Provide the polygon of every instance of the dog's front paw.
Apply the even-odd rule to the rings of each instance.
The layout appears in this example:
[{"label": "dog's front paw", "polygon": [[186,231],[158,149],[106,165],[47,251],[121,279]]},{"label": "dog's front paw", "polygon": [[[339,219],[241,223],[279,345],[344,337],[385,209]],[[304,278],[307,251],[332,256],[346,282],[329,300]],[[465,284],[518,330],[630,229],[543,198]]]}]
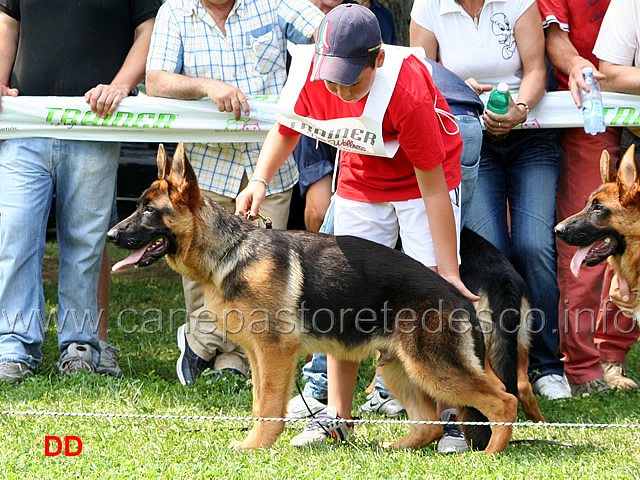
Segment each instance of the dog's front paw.
[{"label": "dog's front paw", "polygon": [[259,444],[254,444],[251,442],[244,440],[246,441],[239,441],[235,440],[237,441],[232,441],[228,446],[229,449],[240,450],[246,451],[263,447]]}]

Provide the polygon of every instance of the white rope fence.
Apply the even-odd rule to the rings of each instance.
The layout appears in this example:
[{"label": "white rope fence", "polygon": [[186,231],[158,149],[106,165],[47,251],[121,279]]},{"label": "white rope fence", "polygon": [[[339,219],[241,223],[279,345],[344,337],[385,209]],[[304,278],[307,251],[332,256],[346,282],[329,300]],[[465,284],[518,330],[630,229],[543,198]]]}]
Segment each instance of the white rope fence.
[{"label": "white rope fence", "polygon": [[[205,420],[223,422],[250,422],[263,421],[292,423],[313,421],[313,418],[279,418],[227,416],[181,415],[149,414],[94,413],[72,412],[13,411],[0,411],[0,415],[11,416],[39,416],[62,417],[103,418],[188,420]],[[525,427],[584,428],[626,428],[635,429],[640,428],[640,424],[589,423],[543,422],[468,422],[395,420],[387,419],[352,419],[353,424],[393,424],[426,425],[457,425],[480,426],[502,426]]]}]

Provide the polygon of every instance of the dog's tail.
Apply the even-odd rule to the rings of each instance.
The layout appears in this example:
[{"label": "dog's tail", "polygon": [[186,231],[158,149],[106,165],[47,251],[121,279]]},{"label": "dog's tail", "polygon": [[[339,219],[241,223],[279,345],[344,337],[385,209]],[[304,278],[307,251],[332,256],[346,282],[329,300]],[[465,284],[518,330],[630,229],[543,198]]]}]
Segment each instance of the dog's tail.
[{"label": "dog's tail", "polygon": [[514,367],[519,357],[519,350],[528,352],[530,343],[529,329],[529,320],[530,304],[526,292],[526,286],[522,284],[517,287],[513,285],[497,294],[493,292],[483,295],[477,307],[479,316],[484,327],[488,333],[484,335],[487,358],[492,369],[505,386],[507,392],[518,397],[518,369]]},{"label": "dog's tail", "polygon": [[[492,432],[490,426],[486,425],[462,425],[461,428],[468,443],[472,449],[479,450],[485,450],[490,440]],[[487,422],[488,420],[477,408],[465,407],[458,407],[459,421],[464,422]]]}]

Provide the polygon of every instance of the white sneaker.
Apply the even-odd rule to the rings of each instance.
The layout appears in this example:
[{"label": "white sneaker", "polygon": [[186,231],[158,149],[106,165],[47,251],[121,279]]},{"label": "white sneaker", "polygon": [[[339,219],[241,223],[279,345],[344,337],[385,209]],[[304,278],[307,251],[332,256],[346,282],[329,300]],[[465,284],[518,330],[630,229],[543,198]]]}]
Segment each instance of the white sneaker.
[{"label": "white sneaker", "polygon": [[60,372],[64,375],[73,375],[81,371],[95,372],[95,368],[93,364],[92,353],[91,347],[88,344],[73,342],[68,347],[64,356],[59,362],[58,367]]},{"label": "white sneaker", "polygon": [[317,413],[326,408],[326,399],[324,403],[314,397],[298,395],[291,399],[288,405],[286,416],[290,418],[305,418]]},{"label": "white sneaker", "polygon": [[542,395],[551,400],[553,400],[572,397],[571,390],[567,380],[562,376],[555,374],[551,374],[540,377],[532,383],[533,392],[538,395]]},{"label": "white sneaker", "polygon": [[399,401],[394,398],[391,394],[383,395],[378,389],[374,389],[374,391],[367,396],[364,404],[360,406],[360,411],[368,413],[377,413],[386,415],[389,418],[397,418],[401,415],[406,415],[406,411]]},{"label": "white sneaker", "polygon": [[[438,453],[447,454],[462,453],[469,449],[469,447],[459,425],[444,425],[444,431],[443,435],[438,442],[437,449]],[[453,408],[442,411],[441,415],[441,421],[457,422],[457,413],[456,409]]]},{"label": "white sneaker", "polygon": [[353,422],[337,417],[337,408],[330,406],[323,410],[311,421],[303,432],[295,437],[290,441],[290,445],[296,447],[305,447],[314,444],[323,442],[331,438],[340,441],[345,441],[346,437],[353,433]]}]

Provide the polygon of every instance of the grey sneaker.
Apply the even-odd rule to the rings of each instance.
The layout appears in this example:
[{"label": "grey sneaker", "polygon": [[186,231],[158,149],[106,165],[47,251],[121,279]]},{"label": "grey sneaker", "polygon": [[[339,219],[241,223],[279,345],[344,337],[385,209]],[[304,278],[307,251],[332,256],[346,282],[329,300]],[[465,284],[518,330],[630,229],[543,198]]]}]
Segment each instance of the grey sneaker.
[{"label": "grey sneaker", "polygon": [[25,364],[21,362],[0,362],[0,381],[11,383],[18,383],[22,381],[25,377],[33,375],[33,371]]},{"label": "grey sneaker", "polygon": [[570,383],[571,392],[574,397],[585,397],[590,395],[590,393],[607,391],[611,389],[605,380],[601,377],[596,379],[591,380],[584,383],[576,384]]},{"label": "grey sneaker", "polygon": [[[444,454],[463,453],[469,448],[463,433],[462,432],[459,425],[444,425],[444,431],[443,435],[438,442],[437,449],[438,452]],[[457,422],[457,412],[454,408],[445,410],[441,414],[441,421]]]},{"label": "grey sneaker", "polygon": [[308,396],[298,395],[291,399],[287,407],[286,416],[290,418],[305,418],[317,413],[324,409],[326,406],[326,398],[324,401]]},{"label": "grey sneaker", "polygon": [[69,345],[67,349],[66,354],[60,361],[58,365],[59,371],[64,375],[74,375],[84,370],[94,374],[95,370],[93,363],[91,347],[87,344],[74,342]]},{"label": "grey sneaker", "polygon": [[340,441],[345,441],[346,437],[353,433],[353,422],[338,417],[336,407],[329,406],[318,413],[314,420],[309,423],[303,432],[292,439],[290,445],[296,447],[305,447],[314,444],[323,442],[331,438]]},{"label": "grey sneaker", "polygon": [[112,376],[116,378],[122,378],[123,374],[117,363],[116,355],[120,350],[115,346],[101,340],[99,340],[100,350],[101,348],[99,364],[96,370],[98,374]]},{"label": "grey sneaker", "polygon": [[385,415],[389,418],[396,418],[402,415],[406,415],[406,411],[399,401],[394,398],[391,394],[386,395],[381,393],[379,390],[375,389],[366,397],[367,401],[358,409],[362,412],[371,413],[377,413]]}]

